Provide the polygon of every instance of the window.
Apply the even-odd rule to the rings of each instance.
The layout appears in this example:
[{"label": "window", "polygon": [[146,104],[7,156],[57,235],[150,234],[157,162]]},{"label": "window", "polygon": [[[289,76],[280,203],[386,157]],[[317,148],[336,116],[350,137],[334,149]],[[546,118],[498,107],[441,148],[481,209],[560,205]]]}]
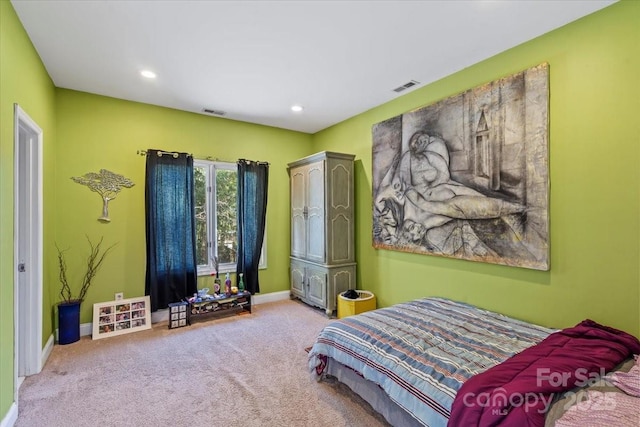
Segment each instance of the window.
[{"label": "window", "polygon": [[[214,257],[218,257],[219,267],[219,274],[227,272],[235,272],[237,257],[237,207],[236,203],[237,191],[237,167],[235,163],[194,160],[194,177],[196,232],[196,259],[199,275],[211,274],[215,271],[214,264]],[[260,263],[260,268],[266,268],[265,244],[263,248]]]}]

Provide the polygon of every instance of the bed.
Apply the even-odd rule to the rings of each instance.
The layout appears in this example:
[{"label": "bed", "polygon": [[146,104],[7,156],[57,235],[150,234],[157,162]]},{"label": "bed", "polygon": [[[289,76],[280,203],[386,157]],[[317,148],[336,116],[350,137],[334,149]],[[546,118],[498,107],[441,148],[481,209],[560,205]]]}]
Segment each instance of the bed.
[{"label": "bed", "polygon": [[[563,370],[574,370],[586,363],[586,369],[593,369],[592,363],[609,370],[640,350],[640,343],[635,337],[591,322],[567,333],[528,323],[470,305],[442,298],[424,298],[344,318],[329,324],[319,334],[309,353],[309,368],[319,380],[328,375],[336,378],[368,402],[394,426],[411,426],[482,425],[487,417],[504,417],[508,425],[516,425],[531,415],[509,404],[509,396],[489,395],[491,391],[511,391],[526,397],[524,390],[539,382],[540,372],[546,373],[552,361],[559,362]],[[591,335],[604,335],[604,341],[615,340],[613,347],[584,362],[579,356],[575,366],[571,356],[575,350],[566,344],[578,343],[578,348],[594,344]],[[558,393],[561,389],[570,390],[579,384],[580,378],[571,378],[559,387],[550,387],[549,393]],[[465,397],[485,395],[494,405],[479,405],[459,395],[462,388]],[[532,425],[544,423],[544,413],[533,416]],[[533,412],[541,407],[525,407]],[[546,410],[550,402],[543,400]],[[514,374],[514,367],[522,372]]]}]

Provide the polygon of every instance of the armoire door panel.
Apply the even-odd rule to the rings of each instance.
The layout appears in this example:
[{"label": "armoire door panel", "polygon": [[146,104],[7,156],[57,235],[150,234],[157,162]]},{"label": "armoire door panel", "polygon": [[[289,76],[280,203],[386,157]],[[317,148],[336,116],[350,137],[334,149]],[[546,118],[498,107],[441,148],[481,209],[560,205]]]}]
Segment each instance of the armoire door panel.
[{"label": "armoire door panel", "polygon": [[353,252],[351,239],[350,239],[352,223],[345,215],[340,214],[333,218],[331,222],[331,234],[332,232],[331,244],[330,261],[336,263],[353,261]]},{"label": "armoire door panel", "polygon": [[307,190],[307,208],[308,212],[307,221],[307,251],[306,258],[316,262],[324,262],[325,258],[325,223],[324,168],[324,162],[320,161],[309,166],[307,178],[308,187]]},{"label": "armoire door panel", "polygon": [[335,209],[352,209],[351,202],[352,199],[351,194],[351,189],[349,185],[344,184],[350,182],[351,178],[350,174],[346,167],[342,164],[337,164],[331,171],[331,181],[334,185],[331,186],[331,207]]},{"label": "armoire door panel", "polygon": [[291,197],[291,254],[295,256],[302,257],[306,255],[307,228],[306,223],[306,184],[307,180],[306,167],[302,167],[292,170],[290,179]]},{"label": "armoire door panel", "polygon": [[337,296],[349,289],[356,289],[355,278],[355,265],[348,266],[333,268],[328,270],[328,295],[334,296],[327,298],[326,312],[332,312],[337,308]]},{"label": "armoire door panel", "polygon": [[292,261],[290,267],[291,293],[295,296],[301,298],[305,298],[305,290],[304,281],[305,277],[304,270],[304,265],[298,262]]},{"label": "armoire door panel", "polygon": [[291,238],[291,254],[292,256],[304,258],[306,255],[307,249],[306,244],[307,246],[307,231],[306,233],[307,226],[306,221],[303,215],[292,215],[291,222],[292,233]]},{"label": "armoire door panel", "polygon": [[324,215],[313,214],[315,215],[309,215],[307,222],[307,248],[306,259],[317,262],[325,262],[325,220]]},{"label": "armoire door panel", "polygon": [[320,307],[326,307],[327,297],[327,278],[326,269],[310,267],[307,267],[307,298],[311,303]]}]

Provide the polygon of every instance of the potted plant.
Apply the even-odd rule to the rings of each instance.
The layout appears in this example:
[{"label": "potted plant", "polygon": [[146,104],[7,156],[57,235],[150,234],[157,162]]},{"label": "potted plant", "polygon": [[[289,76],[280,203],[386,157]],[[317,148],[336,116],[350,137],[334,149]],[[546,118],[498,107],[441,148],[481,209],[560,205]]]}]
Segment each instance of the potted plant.
[{"label": "potted plant", "polygon": [[56,243],[56,248],[58,252],[59,274],[59,278],[61,285],[60,295],[62,300],[58,305],[58,344],[69,344],[78,341],[80,337],[80,306],[86,295],[91,285],[93,279],[99,270],[106,256],[116,244],[102,250],[103,237],[96,245],[87,237],[90,248],[90,252],[86,261],[87,269],[83,278],[82,285],[77,296],[73,296],[72,291],[67,279],[67,267],[64,255],[67,249],[61,250]]}]

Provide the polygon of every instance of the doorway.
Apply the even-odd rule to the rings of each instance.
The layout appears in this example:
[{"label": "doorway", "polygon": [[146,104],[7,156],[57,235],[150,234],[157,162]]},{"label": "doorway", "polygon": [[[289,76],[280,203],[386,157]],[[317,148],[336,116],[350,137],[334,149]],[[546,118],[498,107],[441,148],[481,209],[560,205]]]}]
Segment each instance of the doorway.
[{"label": "doorway", "polygon": [[40,372],[42,365],[43,267],[43,198],[42,157],[43,131],[26,113],[19,105],[15,103],[14,108],[14,225],[14,348],[14,367],[15,371],[14,392],[15,403],[18,401],[18,391],[23,378]]}]

